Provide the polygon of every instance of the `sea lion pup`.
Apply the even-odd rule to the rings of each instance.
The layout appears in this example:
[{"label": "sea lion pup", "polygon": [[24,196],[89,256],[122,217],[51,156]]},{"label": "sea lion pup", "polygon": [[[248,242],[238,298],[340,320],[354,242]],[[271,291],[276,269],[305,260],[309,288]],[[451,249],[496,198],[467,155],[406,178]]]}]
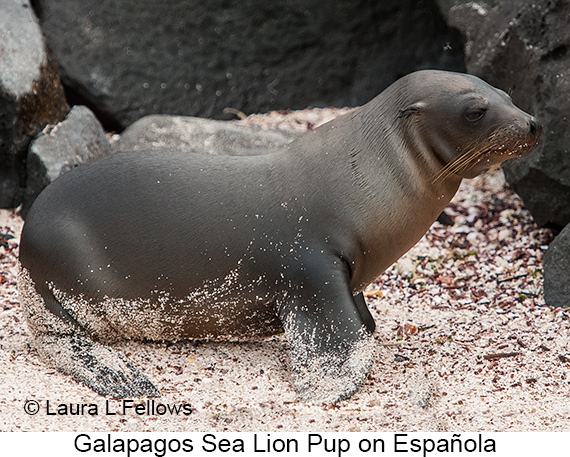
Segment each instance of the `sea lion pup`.
[{"label": "sea lion pup", "polygon": [[159,396],[159,390],[121,354],[101,343],[118,339],[163,340],[259,337],[284,331],[291,347],[291,365],[300,398],[331,403],[349,397],[365,379],[372,363],[374,322],[361,291],[420,239],[457,191],[461,178],[470,178],[510,158],[524,154],[539,140],[541,128],[535,119],[514,106],[508,95],[473,76],[439,71],[419,71],[400,79],[369,103],[310,132],[289,145],[255,157],[205,156],[176,152],[119,153],[76,168],[49,185],[32,205],[23,230],[20,249],[22,302],[37,348],[51,364],[103,395],[116,397]]}]

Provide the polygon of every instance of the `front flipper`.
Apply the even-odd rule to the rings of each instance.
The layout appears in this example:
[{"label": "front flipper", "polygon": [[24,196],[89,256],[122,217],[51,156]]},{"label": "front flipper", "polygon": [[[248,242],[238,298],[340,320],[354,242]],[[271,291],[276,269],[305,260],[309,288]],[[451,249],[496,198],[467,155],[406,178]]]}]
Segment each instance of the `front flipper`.
[{"label": "front flipper", "polygon": [[86,385],[101,395],[117,398],[138,397],[144,396],[153,397],[160,396],[160,392],[143,374],[139,372],[123,354],[109,347],[96,342],[81,334],[63,334],[41,333],[35,336],[36,348],[56,369],[71,376],[76,380]]},{"label": "front flipper", "polygon": [[278,312],[291,348],[291,363],[296,387],[302,400],[331,403],[350,397],[364,381],[370,369],[374,358],[373,341],[374,321],[367,308],[362,295],[353,296],[350,290],[348,268],[340,259],[336,259],[331,265],[310,267],[306,269],[306,276],[301,279],[299,284],[293,283],[296,287],[278,307]]}]

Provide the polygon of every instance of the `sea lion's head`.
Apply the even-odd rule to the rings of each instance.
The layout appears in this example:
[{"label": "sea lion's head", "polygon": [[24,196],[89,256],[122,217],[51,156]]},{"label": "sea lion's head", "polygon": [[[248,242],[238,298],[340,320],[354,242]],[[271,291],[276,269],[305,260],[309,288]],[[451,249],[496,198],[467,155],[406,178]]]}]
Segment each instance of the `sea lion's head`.
[{"label": "sea lion's head", "polygon": [[401,107],[397,119],[413,138],[414,144],[437,159],[441,169],[434,177],[434,181],[444,180],[453,175],[463,178],[471,178],[505,161],[528,153],[536,144],[541,135],[542,127],[536,119],[515,106],[507,93],[488,84],[475,76],[443,71],[425,70],[410,74],[398,81]]}]

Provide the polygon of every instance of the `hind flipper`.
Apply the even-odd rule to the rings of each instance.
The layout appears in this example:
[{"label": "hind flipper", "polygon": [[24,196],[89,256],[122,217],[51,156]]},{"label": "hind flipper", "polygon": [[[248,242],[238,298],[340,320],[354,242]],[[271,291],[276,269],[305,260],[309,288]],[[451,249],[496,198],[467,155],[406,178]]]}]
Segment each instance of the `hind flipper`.
[{"label": "hind flipper", "polygon": [[122,353],[91,339],[72,316],[61,305],[46,286],[37,287],[23,268],[18,279],[18,286],[22,307],[35,342],[35,347],[43,358],[61,372],[67,374],[102,395],[118,398],[147,396],[154,397],[161,395],[159,390],[141,373],[133,365]]},{"label": "hind flipper", "polygon": [[63,373],[71,376],[77,381],[86,385],[99,394],[116,398],[139,397],[145,396],[150,397],[160,396],[159,390],[141,373],[133,365],[122,353],[92,340],[82,334],[59,334],[41,333],[35,336],[36,347],[43,357],[52,365]]}]

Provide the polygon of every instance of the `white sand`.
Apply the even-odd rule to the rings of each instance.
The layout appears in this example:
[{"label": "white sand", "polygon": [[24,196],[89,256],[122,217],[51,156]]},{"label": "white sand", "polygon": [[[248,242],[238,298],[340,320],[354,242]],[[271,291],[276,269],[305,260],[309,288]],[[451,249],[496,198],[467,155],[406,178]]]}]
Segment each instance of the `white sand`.
[{"label": "white sand", "polygon": [[[410,252],[368,289],[368,302],[376,321],[377,357],[369,379],[353,397],[332,407],[298,402],[287,369],[286,341],[279,337],[252,343],[207,343],[146,344],[131,342],[117,345],[163,392],[154,402],[174,406],[188,403],[193,409],[192,415],[137,415],[132,408],[124,415],[106,415],[106,399],[45,365],[30,344],[30,336],[22,316],[16,286],[18,240],[23,222],[10,211],[0,211],[0,232],[16,235],[7,248],[0,249],[0,431],[243,431],[553,431],[570,430],[570,312],[546,307],[542,292],[542,257],[551,236],[547,230],[538,230],[517,196],[507,189],[500,171],[465,183],[448,209],[456,224],[448,228],[436,223],[425,237]],[[82,415],[50,415],[47,408],[54,413],[60,404],[89,404]],[[33,416],[23,410],[28,400],[39,401],[40,411]],[[109,399],[110,412],[119,412],[122,402]]]}]

